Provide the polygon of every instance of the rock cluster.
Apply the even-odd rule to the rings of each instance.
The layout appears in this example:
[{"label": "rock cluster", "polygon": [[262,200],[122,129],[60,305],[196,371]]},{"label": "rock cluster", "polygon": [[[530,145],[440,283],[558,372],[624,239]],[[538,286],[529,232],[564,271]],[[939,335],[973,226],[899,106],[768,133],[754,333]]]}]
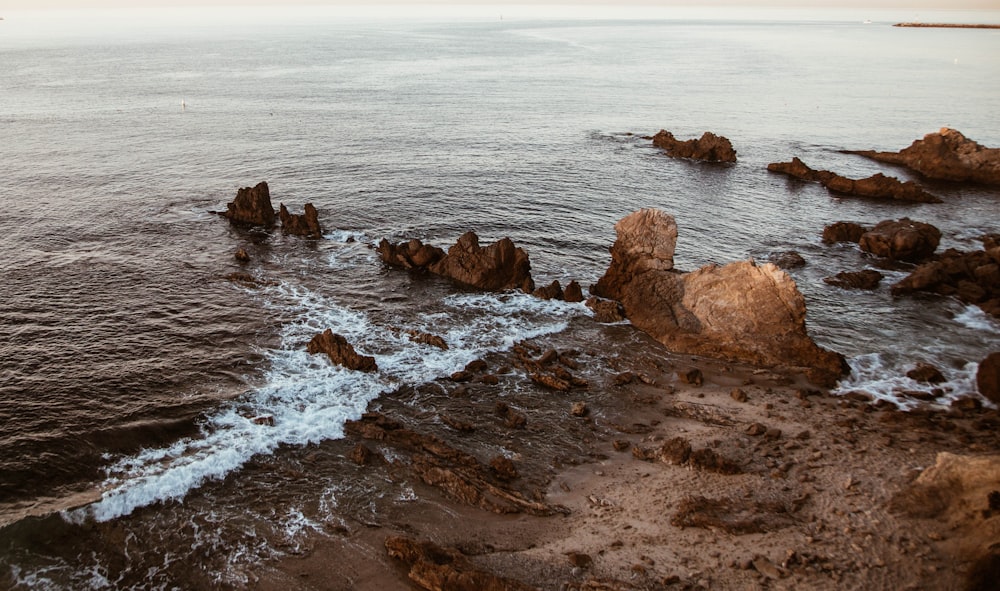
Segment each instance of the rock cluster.
[{"label": "rock cluster", "polygon": [[988,249],[966,252],[948,249],[934,259],[919,266],[908,276],[891,287],[893,295],[905,295],[917,292],[926,292],[955,297],[965,303],[977,305],[991,315],[1000,318],[1000,245]]},{"label": "rock cluster", "polygon": [[925,135],[923,139],[914,141],[910,146],[897,152],[857,151],[850,152],[882,162],[905,166],[930,179],[1000,185],[1000,149],[984,147],[974,141],[968,139],[958,131],[950,128],[943,128],[938,132]]},{"label": "rock cluster", "polygon": [[441,249],[427,245],[416,239],[394,245],[384,239],[379,243],[378,251],[383,262],[390,265],[416,270],[426,271],[446,277],[471,287],[488,291],[501,291],[511,289],[519,289],[526,293],[534,292],[534,283],[530,274],[530,262],[527,254],[523,249],[516,247],[509,238],[504,238],[486,247],[480,247],[478,236],[473,232],[467,232],[445,253]]},{"label": "rock cluster", "polygon": [[275,224],[275,213],[270,200],[269,188],[267,182],[261,182],[253,187],[239,188],[235,199],[227,205],[227,211],[224,215],[234,224],[270,227]]},{"label": "rock cluster", "polygon": [[283,232],[295,235],[318,239],[322,237],[322,229],[319,222],[317,209],[310,203],[305,203],[303,214],[291,214],[284,204],[280,204],[279,215]]},{"label": "rock cluster", "polygon": [[767,166],[769,171],[788,175],[801,180],[820,183],[834,193],[849,196],[922,203],[940,203],[941,199],[925,191],[917,184],[911,181],[902,182],[894,177],[889,177],[879,173],[863,179],[851,179],[829,171],[812,169],[795,156],[790,163],[772,163]]},{"label": "rock cluster", "polygon": [[847,370],[843,356],[816,346],[808,334],[805,325],[805,300],[790,277],[773,264],[758,265],[751,261],[734,263],[724,266],[710,265],[692,273],[681,273],[673,268],[673,255],[677,233],[675,219],[658,209],[644,209],[626,216],[616,224],[617,240],[611,249],[612,261],[607,271],[592,290],[598,296],[618,300],[631,323],[674,351],[766,366],[807,368],[811,379],[821,383],[832,383]]},{"label": "rock cluster", "polygon": [[737,158],[736,152],[728,139],[710,132],[705,132],[700,138],[683,141],[675,138],[671,132],[662,129],[652,137],[653,145],[662,149],[672,157],[697,159],[714,162],[736,162]]}]

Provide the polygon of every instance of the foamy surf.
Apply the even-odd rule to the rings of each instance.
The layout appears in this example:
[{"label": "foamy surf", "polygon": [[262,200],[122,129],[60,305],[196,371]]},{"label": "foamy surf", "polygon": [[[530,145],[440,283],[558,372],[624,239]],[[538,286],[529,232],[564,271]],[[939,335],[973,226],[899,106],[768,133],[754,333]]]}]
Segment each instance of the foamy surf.
[{"label": "foamy surf", "polygon": [[[182,439],[169,446],[147,450],[114,462],[108,469],[101,501],[63,514],[68,521],[81,522],[90,519],[102,522],[130,514],[134,509],[165,501],[181,501],[190,491],[239,469],[256,455],[271,454],[280,445],[302,446],[342,437],[345,421],[359,418],[374,398],[403,384],[419,384],[451,374],[485,353],[511,348],[518,341],[564,330],[571,316],[586,314],[583,305],[541,300],[524,294],[459,294],[444,298],[437,306],[405,321],[405,328],[429,332],[443,337],[449,346],[447,350],[412,342],[399,326],[379,324],[367,313],[342,307],[326,295],[294,284],[284,283],[263,290],[264,305],[296,320],[281,327],[279,346],[263,352],[268,366],[263,385],[250,391],[206,419],[200,437]],[[374,356],[380,371],[371,374],[353,371],[332,364],[322,355],[308,355],[304,346],[312,336],[328,328],[344,336],[361,353]]]},{"label": "foamy surf", "polygon": [[[862,392],[870,395],[876,400],[884,400],[892,403],[904,410],[910,410],[926,404],[920,397],[933,397],[933,405],[946,407],[953,401],[966,396],[979,396],[976,387],[976,374],[979,363],[971,362],[958,369],[944,367],[940,369],[945,378],[944,382],[933,384],[918,381],[906,376],[906,367],[894,367],[881,354],[873,353],[854,357],[848,361],[852,371],[847,378],[843,379],[832,393],[842,395],[851,392]],[[983,403],[988,406],[992,404],[982,398]]]}]

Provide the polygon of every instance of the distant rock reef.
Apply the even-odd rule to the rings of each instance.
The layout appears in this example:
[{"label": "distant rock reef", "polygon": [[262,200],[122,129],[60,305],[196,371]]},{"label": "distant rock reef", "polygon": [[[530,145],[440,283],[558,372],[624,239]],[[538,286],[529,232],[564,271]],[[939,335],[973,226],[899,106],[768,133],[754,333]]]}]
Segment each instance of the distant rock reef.
[{"label": "distant rock reef", "polygon": [[284,233],[318,239],[322,237],[322,228],[319,222],[317,209],[310,202],[305,205],[303,214],[291,214],[284,204],[280,204],[280,211],[276,213],[271,202],[268,182],[261,182],[253,187],[240,188],[234,200],[227,204],[227,211],[220,214],[228,218],[231,224],[243,226],[257,226],[271,229],[279,219]]},{"label": "distant rock reef", "polygon": [[670,157],[695,159],[713,162],[736,162],[737,155],[729,139],[707,131],[699,139],[683,140],[677,140],[670,131],[662,130],[652,137],[653,145],[664,150]]}]

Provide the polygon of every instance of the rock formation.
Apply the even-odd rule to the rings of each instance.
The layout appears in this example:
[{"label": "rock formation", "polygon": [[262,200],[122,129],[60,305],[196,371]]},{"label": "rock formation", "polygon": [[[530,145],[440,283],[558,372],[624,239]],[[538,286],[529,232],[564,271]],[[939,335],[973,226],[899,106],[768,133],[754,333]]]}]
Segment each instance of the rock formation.
[{"label": "rock formation", "polygon": [[673,255],[677,232],[674,218],[656,209],[644,209],[626,216],[616,224],[617,240],[611,249],[612,261],[606,273],[592,289],[596,295],[621,301],[629,321],[674,351],[760,365],[806,368],[814,381],[831,384],[848,369],[842,355],[818,347],[807,334],[805,323],[805,300],[790,277],[773,264],[757,265],[753,262],[738,262],[723,266],[710,265],[691,273],[681,273],[673,269]]},{"label": "rock formation", "polygon": [[938,132],[925,135],[923,139],[914,141],[910,146],[898,152],[858,151],[849,152],[887,163],[905,166],[931,179],[964,182],[971,182],[995,185],[1000,184],[1000,149],[983,147],[974,141],[968,139],[958,131],[950,128],[943,128]]},{"label": "rock formation", "polygon": [[652,137],[653,145],[666,151],[672,157],[697,159],[714,162],[736,162],[737,157],[730,140],[722,136],[718,136],[710,132],[705,132],[700,138],[683,141],[676,139],[670,131],[662,130]]},{"label": "rock formation", "polygon": [[827,244],[832,244],[840,242],[849,242],[857,244],[860,240],[862,235],[868,230],[861,225],[853,222],[839,221],[825,227],[822,236],[822,241]]},{"label": "rock formation", "polygon": [[311,238],[318,239],[322,237],[322,230],[318,218],[318,211],[310,202],[304,205],[304,214],[290,214],[284,204],[280,204],[279,215],[283,232],[290,234]]},{"label": "rock formation", "polygon": [[564,288],[563,300],[570,303],[576,303],[584,301],[584,298],[581,286],[577,281],[573,280]]},{"label": "rock formation", "polygon": [[327,329],[322,333],[314,336],[307,346],[307,351],[311,354],[326,353],[333,363],[354,370],[369,372],[377,371],[376,361],[373,357],[358,354],[353,347],[343,336],[333,333],[331,329]]},{"label": "rock formation", "polygon": [[474,288],[490,291],[501,291],[509,289],[519,289],[527,293],[534,292],[534,283],[530,274],[530,262],[527,254],[523,249],[516,247],[509,238],[504,238],[486,247],[480,247],[477,234],[468,231],[445,253],[441,249],[427,245],[415,239],[394,245],[383,239],[378,248],[379,255],[386,264],[416,270],[423,270],[446,277]]},{"label": "rock formation", "polygon": [[269,188],[266,182],[261,182],[252,188],[246,187],[238,190],[236,198],[227,205],[227,212],[223,214],[229,219],[231,223],[245,225],[254,225],[268,227],[274,226],[275,220],[275,213],[270,200]]},{"label": "rock formation", "polygon": [[980,362],[977,372],[977,386],[979,393],[994,403],[1000,405],[1000,352],[994,352],[987,356],[984,360]]},{"label": "rock formation", "polygon": [[823,281],[828,284],[845,289],[851,289],[872,290],[876,289],[884,276],[880,272],[873,270],[867,269],[862,271],[852,272],[842,272],[838,273],[834,276],[824,278]]},{"label": "rock formation", "polygon": [[772,163],[767,166],[769,171],[788,175],[801,180],[820,183],[832,192],[842,195],[887,200],[926,203],[940,203],[941,199],[925,191],[917,184],[911,181],[902,182],[895,178],[878,173],[870,177],[856,180],[844,177],[829,171],[812,169],[795,156],[791,162],[783,163]]},{"label": "rock formation", "polygon": [[864,233],[859,240],[859,245],[864,251],[879,257],[910,262],[918,262],[932,255],[940,242],[941,232],[933,225],[913,221],[908,218],[903,218],[899,220],[885,220],[880,222],[872,229]]},{"label": "rock formation", "polygon": [[893,295],[905,295],[917,292],[927,292],[954,297],[965,303],[977,305],[991,315],[1000,318],[1000,247],[995,246],[987,250],[964,252],[950,249],[940,254],[933,260],[917,267],[905,278],[891,287]]},{"label": "rock formation", "polygon": [[408,576],[411,582],[422,590],[430,591],[536,591],[536,588],[516,580],[498,576],[475,566],[470,559],[456,548],[443,548],[427,541],[421,542],[402,536],[389,536],[384,543],[389,556],[404,563],[409,569]]}]

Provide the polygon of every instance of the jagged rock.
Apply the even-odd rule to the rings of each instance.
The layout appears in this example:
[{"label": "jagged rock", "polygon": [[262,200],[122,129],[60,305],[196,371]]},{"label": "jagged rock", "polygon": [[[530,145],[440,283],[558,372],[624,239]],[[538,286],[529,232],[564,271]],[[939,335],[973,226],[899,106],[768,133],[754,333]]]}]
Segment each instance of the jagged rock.
[{"label": "jagged rock", "polygon": [[234,258],[238,261],[242,263],[248,262],[252,259],[245,249],[241,247],[237,249],[237,250],[234,254]]},{"label": "jagged rock", "polygon": [[659,455],[661,461],[671,465],[682,465],[686,463],[690,457],[693,448],[687,439],[680,437],[674,437],[664,443],[660,450]]},{"label": "jagged rock", "polygon": [[275,221],[275,213],[270,200],[269,188],[267,182],[261,182],[252,188],[247,187],[239,189],[235,199],[227,205],[227,211],[224,215],[229,219],[231,223],[245,225],[255,225],[269,227],[273,226]]},{"label": "jagged rock", "polygon": [[944,382],[945,378],[939,369],[932,365],[927,363],[918,363],[915,367],[906,373],[907,377],[919,382],[935,384]]},{"label": "jagged rock", "polygon": [[588,415],[590,411],[588,406],[585,402],[579,401],[572,404],[570,412],[572,416],[579,417],[584,417]]},{"label": "jagged rock", "polygon": [[979,393],[994,403],[1000,405],[1000,352],[995,352],[988,355],[979,365],[976,380]]},{"label": "jagged rock", "polygon": [[977,305],[986,312],[1000,319],[1000,248],[995,247],[987,251],[983,250],[979,251],[963,252],[952,249],[947,250],[931,261],[923,264],[914,269],[909,276],[892,286],[892,295],[904,295],[916,292],[928,292],[957,298],[965,303]]},{"label": "jagged rock", "polygon": [[305,204],[303,214],[291,214],[282,202],[279,209],[279,218],[281,222],[283,232],[290,234],[317,239],[322,238],[322,229],[319,222],[317,209],[310,203]]},{"label": "jagged rock", "polygon": [[613,323],[625,321],[625,314],[620,302],[613,300],[592,297],[587,299],[586,304],[593,312],[595,321],[601,323]]},{"label": "jagged rock", "polygon": [[772,163],[767,166],[769,171],[788,175],[804,181],[820,183],[829,190],[843,195],[878,199],[925,203],[940,203],[941,199],[925,191],[918,184],[911,181],[902,182],[894,177],[888,177],[880,173],[863,179],[850,179],[829,171],[812,169],[796,157],[789,163]]},{"label": "jagged rock", "polygon": [[577,281],[573,280],[565,287],[563,295],[564,301],[571,303],[576,303],[584,301],[584,298],[580,284]]},{"label": "jagged rock", "polygon": [[894,260],[917,262],[931,256],[937,248],[941,238],[941,231],[929,224],[913,221],[908,218],[903,218],[899,220],[886,220],[878,223],[873,229],[866,232],[860,237],[859,244],[861,249],[874,255]]},{"label": "jagged rock", "polygon": [[430,265],[429,270],[433,273],[447,277],[469,286],[488,291],[500,291],[510,289],[519,289],[526,293],[533,293],[534,283],[530,274],[530,264],[527,253],[522,248],[517,248],[509,238],[504,238],[486,247],[480,247],[476,233],[466,232],[448,251],[445,257]]},{"label": "jagged rock", "polygon": [[428,267],[445,256],[445,252],[441,249],[430,245],[425,245],[418,239],[414,239],[394,245],[384,238],[380,242],[377,250],[383,262],[389,265],[410,269],[426,271]]},{"label": "jagged rock", "polygon": [[806,261],[797,251],[785,251],[787,252],[778,253],[769,257],[770,262],[783,269],[790,269],[797,268],[807,265]]},{"label": "jagged rock", "polygon": [[548,300],[562,300],[564,297],[564,292],[558,280],[554,280],[552,283],[545,287],[538,288],[534,290],[533,295],[541,299]]},{"label": "jagged rock", "polygon": [[409,568],[408,578],[417,586],[428,591],[536,591],[536,588],[516,580],[497,576],[474,566],[468,558],[456,549],[450,548],[442,548],[430,542],[418,542],[412,539],[400,536],[391,536],[384,541],[387,552],[390,557],[404,562]]},{"label": "jagged rock", "polygon": [[330,359],[332,363],[343,366],[349,369],[367,372],[373,372],[378,370],[374,357],[358,354],[353,347],[343,336],[333,333],[331,329],[327,329],[322,333],[314,336],[307,346],[307,351],[311,354],[326,353]]},{"label": "jagged rock", "polygon": [[828,284],[845,289],[853,289],[872,290],[876,289],[883,278],[883,274],[875,270],[867,269],[862,271],[850,272],[839,272],[835,276],[823,278],[823,281]]},{"label": "jagged rock", "polygon": [[839,221],[825,227],[822,236],[822,241],[827,244],[832,244],[840,242],[844,242],[859,243],[861,236],[868,230],[861,225],[853,222]]},{"label": "jagged rock", "polygon": [[914,141],[910,146],[897,152],[856,151],[850,152],[883,162],[905,166],[931,179],[989,184],[995,185],[1000,184],[1000,149],[983,147],[954,129],[943,128],[938,132],[925,135],[923,139]]},{"label": "jagged rock", "polygon": [[691,273],[679,273],[673,269],[673,255],[677,231],[673,218],[660,210],[646,209],[626,216],[615,225],[618,237],[611,249],[612,261],[607,271],[592,290],[597,296],[620,300],[630,322],[675,352],[717,358],[758,365],[806,368],[810,379],[832,385],[848,368],[842,355],[818,347],[807,334],[805,323],[805,301],[791,277],[772,264],[758,265],[751,261],[734,263],[724,266],[710,265]]},{"label": "jagged rock", "polygon": [[736,153],[729,139],[706,131],[700,138],[683,141],[676,139],[670,131],[662,130],[652,137],[653,145],[666,151],[671,157],[690,158],[716,162],[736,162],[737,158]]}]

